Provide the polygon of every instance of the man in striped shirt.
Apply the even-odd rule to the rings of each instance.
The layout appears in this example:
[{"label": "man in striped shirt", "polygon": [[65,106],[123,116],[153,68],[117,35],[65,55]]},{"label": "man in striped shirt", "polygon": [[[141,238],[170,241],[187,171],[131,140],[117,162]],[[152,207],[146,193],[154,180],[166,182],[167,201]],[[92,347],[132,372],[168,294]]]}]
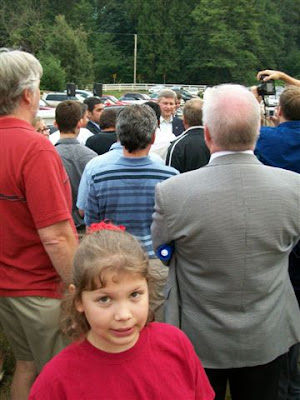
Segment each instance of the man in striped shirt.
[{"label": "man in striped shirt", "polygon": [[154,210],[155,187],[157,183],[165,180],[179,173],[175,169],[152,161],[148,155],[155,138],[155,130],[157,126],[157,119],[153,110],[148,105],[133,105],[127,107],[120,112],[117,118],[116,131],[123,148],[123,156],[113,163],[109,164],[99,172],[94,171],[88,193],[85,214],[85,220],[88,227],[92,223],[107,219],[118,225],[124,225],[129,232],[137,237],[142,243],[150,258],[155,258],[151,240],[150,227]]}]

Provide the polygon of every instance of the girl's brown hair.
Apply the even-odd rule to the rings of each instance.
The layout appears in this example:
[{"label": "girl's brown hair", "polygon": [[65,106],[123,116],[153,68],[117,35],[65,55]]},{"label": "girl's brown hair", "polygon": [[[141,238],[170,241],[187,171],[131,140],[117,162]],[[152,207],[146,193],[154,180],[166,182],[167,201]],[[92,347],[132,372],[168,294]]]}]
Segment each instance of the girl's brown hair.
[{"label": "girl's brown hair", "polygon": [[[106,272],[113,272],[117,275],[123,272],[130,272],[142,276],[147,280],[149,291],[149,301],[160,298],[159,293],[161,282],[161,275],[151,269],[150,270],[148,257],[135,237],[124,231],[103,229],[85,236],[81,242],[74,258],[72,276],[72,281],[75,286],[75,293],[66,293],[62,303],[61,327],[64,333],[73,339],[82,338],[91,329],[84,313],[81,313],[76,310],[76,303],[81,300],[82,292],[86,290],[95,290],[106,285]],[[149,310],[148,322],[153,320],[153,310]]]}]

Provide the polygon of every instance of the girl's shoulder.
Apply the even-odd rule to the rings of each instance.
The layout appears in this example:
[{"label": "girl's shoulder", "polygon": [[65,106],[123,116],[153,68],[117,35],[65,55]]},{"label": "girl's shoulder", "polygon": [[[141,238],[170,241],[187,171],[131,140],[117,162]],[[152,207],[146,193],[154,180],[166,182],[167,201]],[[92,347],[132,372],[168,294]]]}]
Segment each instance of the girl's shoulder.
[{"label": "girl's shoulder", "polygon": [[147,327],[151,341],[161,345],[168,346],[178,346],[182,349],[184,347],[192,347],[191,343],[185,333],[178,328],[172,325],[166,323],[156,322],[151,322]]}]

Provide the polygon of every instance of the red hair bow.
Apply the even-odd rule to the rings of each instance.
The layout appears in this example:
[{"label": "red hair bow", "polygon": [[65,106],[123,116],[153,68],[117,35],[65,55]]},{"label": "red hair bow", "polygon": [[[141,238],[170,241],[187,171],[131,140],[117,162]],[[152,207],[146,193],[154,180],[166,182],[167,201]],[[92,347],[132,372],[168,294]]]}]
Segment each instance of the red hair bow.
[{"label": "red hair bow", "polygon": [[102,221],[100,222],[91,224],[89,228],[88,229],[88,233],[92,233],[101,230],[109,230],[122,231],[126,230],[126,227],[122,225],[118,226],[111,223],[111,222]]}]

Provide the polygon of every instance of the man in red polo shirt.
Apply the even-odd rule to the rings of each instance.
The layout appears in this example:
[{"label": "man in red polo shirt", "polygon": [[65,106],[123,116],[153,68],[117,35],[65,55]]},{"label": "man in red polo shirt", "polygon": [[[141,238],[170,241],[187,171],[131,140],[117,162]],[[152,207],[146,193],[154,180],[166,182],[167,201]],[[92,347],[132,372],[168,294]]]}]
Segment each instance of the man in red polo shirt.
[{"label": "man in red polo shirt", "polygon": [[72,261],[77,242],[71,215],[71,194],[69,181],[58,154],[50,142],[41,135],[38,135],[30,124],[38,111],[40,95],[39,86],[42,68],[38,60],[29,53],[14,50],[0,49],[0,187],[0,320],[16,358],[16,368],[11,389],[11,399],[16,400],[27,399],[30,388],[37,374],[48,360],[65,346],[65,341],[59,331],[58,324],[62,283],[69,281]]}]

